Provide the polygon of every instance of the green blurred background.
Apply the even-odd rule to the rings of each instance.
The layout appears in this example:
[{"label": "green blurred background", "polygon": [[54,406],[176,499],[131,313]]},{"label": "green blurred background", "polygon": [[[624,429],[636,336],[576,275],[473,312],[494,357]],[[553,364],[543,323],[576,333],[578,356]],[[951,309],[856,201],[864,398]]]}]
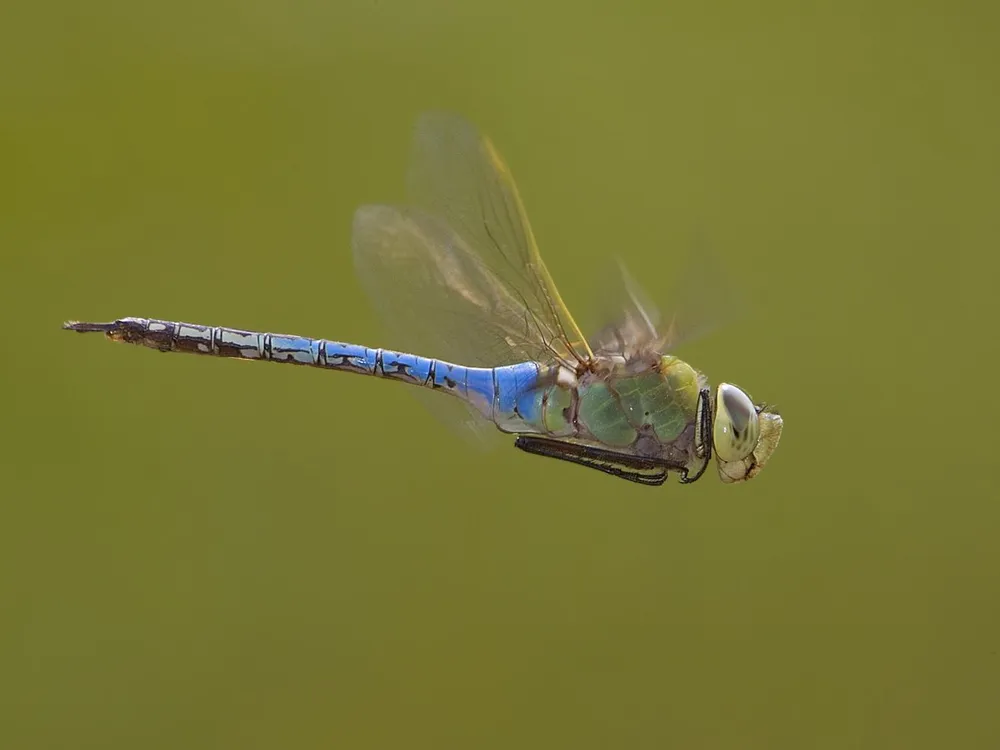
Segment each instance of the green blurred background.
[{"label": "green blurred background", "polygon": [[[996,12],[986,3],[592,3],[371,0],[73,4],[59,0],[0,9],[0,304],[3,314],[0,546],[0,748],[983,748],[1000,746],[1000,520],[995,482],[997,342],[992,322],[997,272],[1000,107]],[[425,108],[457,109],[489,131],[515,171],[541,246],[568,302],[584,316],[610,256],[621,255],[655,298],[667,293],[679,262],[706,240],[752,303],[735,323],[683,351],[714,380],[731,379],[782,408],[786,434],[767,471],[746,486],[722,486],[711,473],[697,485],[650,490],[512,450],[480,454],[439,426],[401,386],[317,371],[157,354],[60,332],[61,321],[139,315],[388,344],[353,275],[348,232],[357,204],[401,199],[411,123]]]}]

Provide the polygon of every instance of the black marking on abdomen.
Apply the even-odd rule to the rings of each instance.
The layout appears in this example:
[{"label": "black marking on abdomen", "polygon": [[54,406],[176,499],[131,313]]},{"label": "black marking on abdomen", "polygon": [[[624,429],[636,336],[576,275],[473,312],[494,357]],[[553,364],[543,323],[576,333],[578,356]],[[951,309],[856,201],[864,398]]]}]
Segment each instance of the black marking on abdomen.
[{"label": "black marking on abdomen", "polygon": [[384,359],[383,358],[382,367],[383,375],[391,378],[400,375],[408,378],[411,377],[410,372],[410,365],[395,359],[394,359],[389,362],[390,370],[386,372]]}]

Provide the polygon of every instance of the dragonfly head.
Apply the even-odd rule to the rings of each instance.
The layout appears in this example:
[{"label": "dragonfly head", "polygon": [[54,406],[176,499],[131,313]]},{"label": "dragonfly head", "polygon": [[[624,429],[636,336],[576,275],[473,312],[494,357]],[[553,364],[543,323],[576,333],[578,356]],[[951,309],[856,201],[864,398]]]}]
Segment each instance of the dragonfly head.
[{"label": "dragonfly head", "polygon": [[713,424],[713,440],[720,478],[726,483],[741,482],[752,478],[760,472],[774,451],[779,441],[783,424],[781,415],[763,405],[755,405],[746,392],[732,384],[722,383],[716,388]]}]

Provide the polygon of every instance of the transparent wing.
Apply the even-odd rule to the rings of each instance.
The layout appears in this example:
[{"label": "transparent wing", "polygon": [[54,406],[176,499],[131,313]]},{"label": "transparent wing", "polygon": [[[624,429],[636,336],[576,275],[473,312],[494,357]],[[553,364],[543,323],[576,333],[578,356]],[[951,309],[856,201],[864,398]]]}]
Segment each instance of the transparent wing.
[{"label": "transparent wing", "polygon": [[[587,344],[564,304],[540,256],[510,172],[493,147],[473,126],[455,115],[434,113],[422,116],[416,124],[408,186],[410,206],[364,206],[355,213],[352,244],[358,276],[390,331],[386,346],[467,365],[496,366],[523,361],[561,361],[573,366],[591,355]],[[460,403],[431,393],[417,392],[443,422],[474,428],[484,422]]]},{"label": "transparent wing", "polygon": [[676,254],[676,260],[663,299],[660,331],[664,341],[664,351],[675,352],[682,347],[737,322],[749,312],[751,303],[746,294],[745,286],[735,274],[735,266],[720,255],[703,235],[699,235],[687,250]]},{"label": "transparent wing", "polygon": [[602,319],[614,321],[599,330],[590,340],[590,345],[596,357],[623,357],[627,360],[639,359],[644,353],[658,351],[664,342],[659,330],[660,312],[627,270],[623,263],[618,261],[617,274],[604,275],[604,285],[598,298],[603,300]]},{"label": "transparent wing", "polygon": [[[416,122],[407,188],[409,205],[446,226],[456,241],[430,253],[414,248],[429,264],[439,268],[438,287],[467,301],[464,322],[469,331],[448,353],[455,358],[494,365],[529,358],[543,361],[555,359],[574,365],[590,357],[588,344],[566,307],[540,255],[511,172],[491,142],[461,117],[447,113],[426,113]],[[489,341],[489,331],[504,331],[501,340]],[[437,302],[431,298],[426,301],[433,312]],[[484,332],[484,319],[493,322]]]},{"label": "transparent wing", "polygon": [[[360,207],[354,217],[353,244],[358,274],[390,331],[389,347],[467,365],[493,366],[539,358],[542,347],[529,325],[530,316],[518,299],[478,262],[465,243],[449,226],[415,208],[373,205]],[[441,423],[474,438],[478,448],[495,448],[497,430],[468,404],[421,388],[412,393]]]},{"label": "transparent wing", "polygon": [[663,313],[652,301],[621,261],[617,261],[617,269],[602,276],[600,321],[611,323],[599,329],[590,340],[590,345],[596,357],[621,355],[628,359],[640,356],[643,352],[674,353],[680,348],[734,321],[750,307],[741,288],[733,282],[729,270],[716,255],[703,246],[677,265],[668,286],[670,291],[662,296],[667,302]]},{"label": "transparent wing", "polygon": [[354,217],[353,247],[359,277],[384,318],[393,336],[390,346],[466,365],[495,366],[528,360],[547,361],[568,356],[568,349],[539,311],[527,307],[518,291],[511,288],[489,269],[467,240],[438,218],[411,207],[371,205],[359,208]]}]

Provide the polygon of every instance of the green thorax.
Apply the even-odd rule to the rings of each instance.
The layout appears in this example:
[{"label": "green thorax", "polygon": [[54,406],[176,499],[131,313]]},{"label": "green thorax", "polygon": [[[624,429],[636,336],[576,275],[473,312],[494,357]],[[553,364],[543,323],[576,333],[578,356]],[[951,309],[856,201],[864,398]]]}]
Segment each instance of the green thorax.
[{"label": "green thorax", "polygon": [[[541,414],[544,424],[543,431],[556,435],[570,436],[597,442],[611,448],[625,449],[636,444],[642,435],[647,445],[652,437],[664,447],[676,441],[695,420],[701,378],[694,368],[673,356],[663,356],[650,367],[638,372],[630,372],[626,369],[613,369],[607,374],[585,374],[574,389],[555,385],[546,390]],[[572,423],[574,399],[576,423]]]}]

